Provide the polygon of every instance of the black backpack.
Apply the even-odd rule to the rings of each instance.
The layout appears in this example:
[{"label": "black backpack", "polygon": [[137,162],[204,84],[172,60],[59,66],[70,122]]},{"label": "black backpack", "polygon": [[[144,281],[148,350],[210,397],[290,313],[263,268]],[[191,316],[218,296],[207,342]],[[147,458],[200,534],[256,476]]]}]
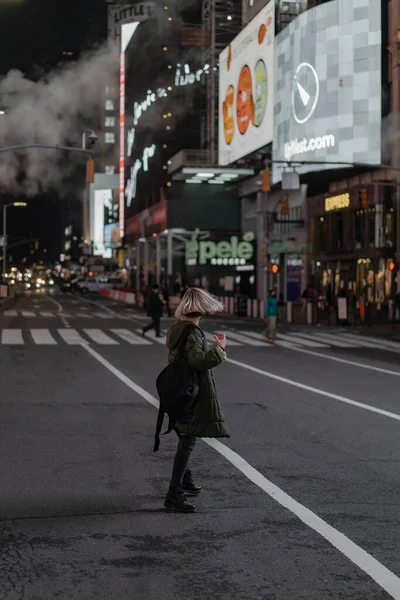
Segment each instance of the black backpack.
[{"label": "black backpack", "polygon": [[169,426],[167,431],[163,435],[170,433],[173,430],[175,423],[187,416],[190,412],[197,398],[199,391],[199,380],[197,372],[191,370],[184,355],[185,348],[187,340],[194,328],[193,326],[187,326],[179,344],[177,354],[175,360],[166,367],[159,375],[156,382],[157,389],[160,399],[160,406],[157,421],[155,439],[154,452],[158,451],[160,444],[160,435],[165,414],[169,416]]}]

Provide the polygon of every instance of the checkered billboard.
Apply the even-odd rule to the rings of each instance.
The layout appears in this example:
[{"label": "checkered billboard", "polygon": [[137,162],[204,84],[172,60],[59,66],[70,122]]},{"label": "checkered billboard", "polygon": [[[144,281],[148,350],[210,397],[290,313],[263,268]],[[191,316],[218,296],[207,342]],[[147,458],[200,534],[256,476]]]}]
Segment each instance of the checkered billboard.
[{"label": "checkered billboard", "polygon": [[[276,83],[275,88],[273,160],[278,161],[334,161],[377,164],[381,161],[381,2],[377,0],[333,0],[305,12],[292,22],[276,37],[275,56]],[[299,167],[299,173],[336,168],[330,164]],[[273,182],[281,181],[283,165],[273,165]]]}]

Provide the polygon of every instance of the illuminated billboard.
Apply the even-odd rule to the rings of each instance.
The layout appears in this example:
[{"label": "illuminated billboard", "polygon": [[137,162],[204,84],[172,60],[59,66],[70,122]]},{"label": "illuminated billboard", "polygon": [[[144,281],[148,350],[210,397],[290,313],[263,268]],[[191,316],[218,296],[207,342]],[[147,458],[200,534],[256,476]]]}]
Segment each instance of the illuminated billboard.
[{"label": "illuminated billboard", "polygon": [[125,233],[125,151],[125,112],[126,90],[125,77],[126,79],[126,63],[125,56],[126,50],[139,24],[138,22],[130,22],[121,26],[121,41],[120,64],[120,148],[119,171],[120,182],[119,185],[119,229],[120,237],[123,238]]},{"label": "illuminated billboard", "polygon": [[95,190],[94,195],[92,211],[92,229],[93,251],[94,256],[103,256],[105,251],[104,238],[105,214],[105,209],[107,205],[112,204],[113,198],[112,189],[104,189],[102,190]]},{"label": "illuminated billboard", "polygon": [[270,143],[273,139],[274,79],[275,1],[271,0],[219,56],[219,165],[228,165]]},{"label": "illuminated billboard", "polygon": [[[301,161],[365,163],[375,165],[381,163],[381,3],[376,0],[332,0],[303,13],[277,35],[275,47],[276,76],[274,122],[273,161]],[[310,164],[298,168],[299,173],[335,168],[336,164]],[[273,165],[273,182],[281,181],[284,165]]]}]

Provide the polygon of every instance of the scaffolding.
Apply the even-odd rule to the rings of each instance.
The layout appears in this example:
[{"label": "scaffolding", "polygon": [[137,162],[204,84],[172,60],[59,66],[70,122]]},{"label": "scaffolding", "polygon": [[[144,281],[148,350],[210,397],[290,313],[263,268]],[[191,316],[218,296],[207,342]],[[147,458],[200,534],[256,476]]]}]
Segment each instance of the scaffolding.
[{"label": "scaffolding", "polygon": [[202,11],[203,28],[210,32],[210,45],[204,49],[204,63],[210,65],[211,71],[207,86],[207,98],[202,136],[202,144],[209,152],[209,164],[217,164],[217,143],[216,136],[218,129],[218,76],[219,56],[222,51],[242,30],[242,2],[238,0],[203,0]]}]

